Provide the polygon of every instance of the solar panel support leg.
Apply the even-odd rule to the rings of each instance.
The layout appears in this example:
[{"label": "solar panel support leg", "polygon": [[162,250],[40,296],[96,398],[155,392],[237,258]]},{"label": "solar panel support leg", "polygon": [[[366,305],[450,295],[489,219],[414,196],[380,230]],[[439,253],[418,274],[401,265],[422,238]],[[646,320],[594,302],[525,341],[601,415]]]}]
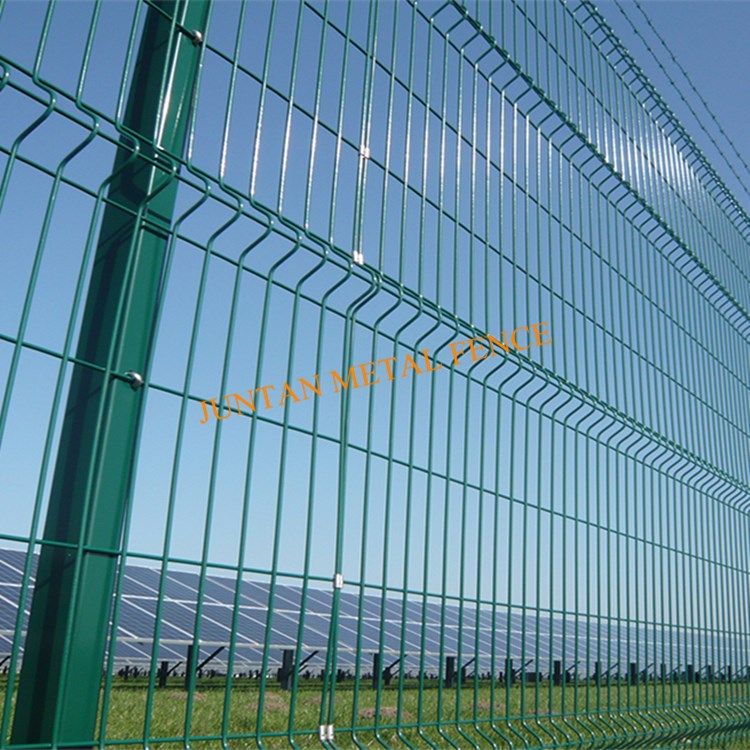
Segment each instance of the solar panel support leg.
[{"label": "solar panel support leg", "polygon": [[193,644],[189,644],[187,647],[185,678],[184,686],[186,691],[190,689],[191,679],[191,675],[196,673],[196,650]]},{"label": "solar panel support leg", "polygon": [[158,684],[159,688],[165,688],[167,684],[167,677],[169,673],[169,661],[162,661],[158,674],[159,681]]},{"label": "solar panel support leg", "polygon": [[381,653],[377,652],[373,654],[372,681],[372,685],[373,689],[378,689],[380,683],[381,667],[381,662],[382,658]]},{"label": "solar panel support leg", "polygon": [[562,670],[562,664],[561,660],[554,660],[553,665],[553,686],[561,686],[563,681]]},{"label": "solar panel support leg", "polygon": [[636,662],[630,662],[629,665],[628,684],[631,686],[635,686],[638,682],[638,671]]},{"label": "solar panel support leg", "polygon": [[456,656],[447,656],[446,659],[446,666],[444,684],[447,688],[453,687],[454,682],[456,673]]},{"label": "solar panel support leg", "polygon": [[281,690],[291,690],[292,678],[294,672],[295,654],[295,650],[291,649],[286,649],[282,651],[282,664],[278,671],[278,677]]}]

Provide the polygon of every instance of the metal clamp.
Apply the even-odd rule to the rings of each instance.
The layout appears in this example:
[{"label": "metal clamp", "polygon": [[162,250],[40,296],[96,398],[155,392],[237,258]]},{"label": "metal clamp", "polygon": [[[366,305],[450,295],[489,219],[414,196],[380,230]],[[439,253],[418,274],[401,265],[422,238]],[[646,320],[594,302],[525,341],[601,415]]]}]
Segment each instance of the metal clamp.
[{"label": "metal clamp", "polygon": [[134,371],[127,371],[124,376],[130,381],[130,385],[133,390],[137,390],[143,387],[145,381],[142,375]]},{"label": "metal clamp", "polygon": [[329,724],[327,725],[319,725],[319,740],[322,742],[330,741],[334,740],[334,724]]}]

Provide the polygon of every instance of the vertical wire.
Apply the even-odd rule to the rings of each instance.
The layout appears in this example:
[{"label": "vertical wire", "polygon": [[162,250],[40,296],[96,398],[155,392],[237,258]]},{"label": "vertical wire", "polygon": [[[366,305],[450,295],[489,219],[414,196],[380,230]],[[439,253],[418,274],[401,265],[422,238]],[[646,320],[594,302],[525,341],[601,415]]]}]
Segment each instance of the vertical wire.
[{"label": "vertical wire", "polygon": [[[18,603],[8,668],[0,734],[0,746],[4,746],[9,728],[11,709],[20,652],[24,606],[28,593],[32,571],[34,545],[41,516],[44,489],[52,451],[54,428],[62,399],[65,374],[73,342],[74,321],[82,299],[84,280],[84,270],[93,247],[94,234],[106,180],[97,193],[96,200],[88,232],[64,341],[52,403],[31,518],[29,524],[29,543],[25,557],[18,594]],[[35,287],[36,269],[45,245],[50,215],[65,166],[93,140],[99,126],[99,119],[94,115],[88,135],[62,159],[56,170],[36,254],[29,287],[22,312],[14,355],[7,378],[3,405],[0,411],[0,445],[2,440],[9,410],[8,405],[15,381],[16,374],[13,368],[13,361],[17,362],[24,336],[22,332],[25,326],[24,320],[28,318],[28,309]],[[7,193],[12,168],[21,143],[50,115],[52,109],[48,109],[17,137],[10,152],[0,187],[0,210]],[[86,72],[88,57],[93,41],[99,10],[98,4],[94,10],[87,37],[83,63],[79,75],[79,91]],[[48,28],[53,5],[49,5],[44,28]],[[45,43],[43,35],[37,55],[38,60]],[[54,102],[53,95],[50,104]]]}]

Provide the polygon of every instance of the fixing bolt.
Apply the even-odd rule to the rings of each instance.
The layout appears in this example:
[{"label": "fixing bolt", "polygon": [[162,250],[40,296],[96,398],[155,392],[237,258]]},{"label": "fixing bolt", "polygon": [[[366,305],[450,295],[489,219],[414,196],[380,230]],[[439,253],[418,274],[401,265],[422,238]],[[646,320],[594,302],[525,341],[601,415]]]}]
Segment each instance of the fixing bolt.
[{"label": "fixing bolt", "polygon": [[133,390],[137,390],[141,388],[144,384],[144,380],[143,376],[136,372],[132,371],[126,371],[125,376],[129,378],[131,387]]},{"label": "fixing bolt", "polygon": [[199,46],[203,41],[203,37],[202,33],[198,30],[194,30],[191,34],[192,41],[195,46]]}]

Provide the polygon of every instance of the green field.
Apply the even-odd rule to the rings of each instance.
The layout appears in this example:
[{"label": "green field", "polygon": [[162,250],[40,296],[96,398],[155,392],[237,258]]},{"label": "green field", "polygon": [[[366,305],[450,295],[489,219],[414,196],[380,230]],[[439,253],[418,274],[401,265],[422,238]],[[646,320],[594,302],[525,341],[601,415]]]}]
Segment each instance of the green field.
[{"label": "green field", "polygon": [[[587,683],[552,688],[548,683],[524,686],[468,682],[459,689],[440,688],[437,683],[425,684],[420,692],[417,681],[405,680],[400,687],[397,680],[379,692],[363,681],[357,691],[352,681],[336,685],[334,707],[335,746],[340,748],[373,747],[457,748],[494,747],[685,748],[750,748],[750,704],[747,683],[682,685],[649,684],[630,687],[621,682],[598,687]],[[223,736],[229,748],[321,747],[317,730],[321,723],[322,685],[316,681],[301,681],[295,692],[282,691],[270,680],[262,692],[256,680],[234,680],[228,699],[225,679],[200,679],[191,695],[185,691],[182,678],[171,678],[166,688],[153,690],[150,705],[148,683],[146,679],[115,680],[109,691],[102,690],[105,741],[119,747],[185,748],[184,736],[190,736],[190,748],[221,748]],[[0,688],[0,698],[4,697],[5,685]]]}]

